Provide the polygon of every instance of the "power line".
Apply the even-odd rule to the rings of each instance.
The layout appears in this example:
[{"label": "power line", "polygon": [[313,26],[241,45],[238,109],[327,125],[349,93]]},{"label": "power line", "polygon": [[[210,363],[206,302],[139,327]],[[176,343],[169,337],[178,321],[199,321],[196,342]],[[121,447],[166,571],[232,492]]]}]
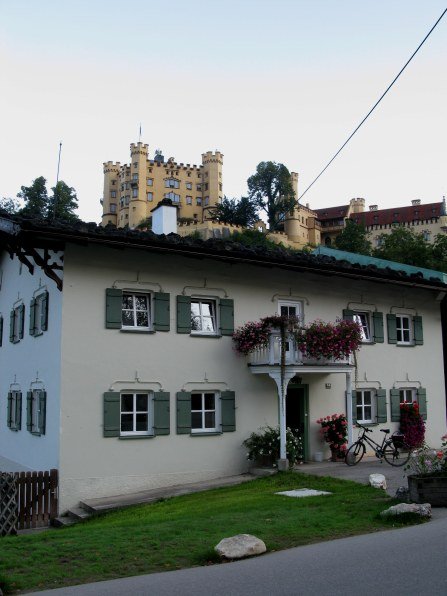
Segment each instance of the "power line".
[{"label": "power line", "polygon": [[298,200],[300,200],[322,175],[340,153],[376,108],[392,87],[410,63],[415,56],[441,20],[447,11],[447,7],[427,34],[408,60],[385,91],[347,139],[318,175],[300,196]]}]

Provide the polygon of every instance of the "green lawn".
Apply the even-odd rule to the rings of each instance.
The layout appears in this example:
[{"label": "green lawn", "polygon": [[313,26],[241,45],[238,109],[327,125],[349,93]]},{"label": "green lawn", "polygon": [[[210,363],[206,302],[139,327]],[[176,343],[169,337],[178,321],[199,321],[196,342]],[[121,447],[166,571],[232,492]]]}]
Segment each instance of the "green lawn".
[{"label": "green lawn", "polygon": [[[72,527],[13,537],[0,538],[0,585],[10,591],[50,588],[206,564],[217,561],[213,548],[222,538],[241,533],[253,534],[264,540],[269,551],[389,528],[389,524],[378,517],[379,512],[395,502],[379,490],[349,481],[291,473],[282,473],[271,477],[258,479],[242,485],[168,499],[154,504],[138,506],[94,518]],[[327,490],[333,495],[297,499],[274,495],[276,491],[303,487]]]}]

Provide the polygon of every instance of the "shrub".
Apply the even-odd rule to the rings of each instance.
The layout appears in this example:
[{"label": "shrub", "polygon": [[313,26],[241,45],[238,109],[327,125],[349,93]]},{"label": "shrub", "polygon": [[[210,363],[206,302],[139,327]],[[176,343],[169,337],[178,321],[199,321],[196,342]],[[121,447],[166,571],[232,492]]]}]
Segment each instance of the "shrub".
[{"label": "shrub", "polygon": [[425,423],[419,411],[419,406],[417,402],[411,404],[409,403],[401,404],[400,409],[400,432],[404,435],[406,444],[412,448],[417,448],[423,445],[425,437]]},{"label": "shrub", "polygon": [[[259,429],[257,433],[253,432],[243,443],[244,447],[248,448],[247,459],[254,461],[258,461],[265,457],[271,457],[274,463],[280,456],[280,432],[279,427],[274,427],[267,426]],[[289,464],[292,465],[303,459],[303,445],[302,438],[298,431],[286,428],[286,451]]]}]

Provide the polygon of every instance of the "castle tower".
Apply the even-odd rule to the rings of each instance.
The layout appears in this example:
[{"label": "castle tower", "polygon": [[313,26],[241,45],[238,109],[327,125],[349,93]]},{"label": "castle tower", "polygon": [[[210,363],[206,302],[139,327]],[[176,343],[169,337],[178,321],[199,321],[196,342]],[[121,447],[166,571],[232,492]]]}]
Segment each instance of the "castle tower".
[{"label": "castle tower", "polygon": [[148,145],[139,142],[130,144],[131,156],[131,161],[129,171],[129,179],[125,179],[130,185],[130,196],[128,218],[128,224],[130,229],[134,228],[143,220],[147,217],[146,179],[147,169]]},{"label": "castle tower", "polygon": [[[284,230],[288,237],[293,241],[302,242],[301,221],[301,214],[300,216],[301,205],[298,204],[290,215],[285,219],[284,226]],[[298,173],[294,172],[290,172],[292,185],[295,195],[295,199],[299,198],[298,197]]]},{"label": "castle tower", "polygon": [[102,203],[103,207],[102,224],[104,226],[108,224],[117,225],[117,215],[119,198],[120,164],[119,162],[108,161],[103,164],[104,180],[104,185]]},{"label": "castle tower", "polygon": [[223,195],[222,170],[223,164],[223,154],[218,151],[214,153],[211,151],[202,154],[202,195],[203,219],[206,219],[207,213],[210,207],[214,206],[221,202]]},{"label": "castle tower", "polygon": [[349,215],[355,213],[363,213],[365,210],[365,199],[363,198],[354,198],[350,200],[349,211]]}]

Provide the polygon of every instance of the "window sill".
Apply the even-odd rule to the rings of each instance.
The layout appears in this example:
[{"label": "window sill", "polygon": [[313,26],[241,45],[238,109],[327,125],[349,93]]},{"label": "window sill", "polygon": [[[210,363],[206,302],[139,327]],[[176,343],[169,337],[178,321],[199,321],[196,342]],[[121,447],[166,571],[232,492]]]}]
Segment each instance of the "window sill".
[{"label": "window sill", "polygon": [[191,331],[190,336],[191,337],[210,338],[214,338],[214,339],[223,337],[219,334],[210,334],[192,333]]},{"label": "window sill", "polygon": [[202,436],[200,437],[207,436],[215,436],[222,435],[223,433],[219,431],[211,431],[209,432],[203,431],[199,432],[191,432],[190,435],[191,437],[198,436]]},{"label": "window sill", "polygon": [[138,435],[134,436],[128,435],[130,436],[119,436],[118,438],[121,440],[135,440],[148,439],[152,439],[156,436],[154,435]]},{"label": "window sill", "polygon": [[412,343],[402,343],[396,342],[396,346],[399,347],[403,347],[405,348],[410,347],[414,347],[418,344]]},{"label": "window sill", "polygon": [[154,330],[150,329],[136,329],[126,328],[122,328],[119,330],[123,333],[131,333],[150,334],[154,334],[155,332]]}]

